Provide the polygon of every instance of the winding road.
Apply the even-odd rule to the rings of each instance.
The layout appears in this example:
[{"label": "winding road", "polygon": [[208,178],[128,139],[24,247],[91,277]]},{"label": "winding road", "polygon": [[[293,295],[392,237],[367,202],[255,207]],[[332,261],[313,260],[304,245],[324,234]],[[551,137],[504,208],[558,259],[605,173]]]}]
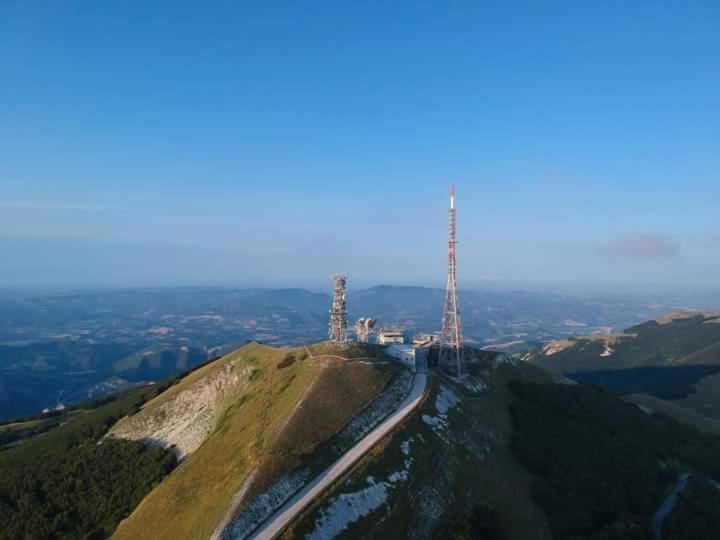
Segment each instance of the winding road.
[{"label": "winding road", "polygon": [[662,540],[662,528],[665,517],[671,512],[678,500],[680,493],[685,490],[689,476],[689,472],[681,475],[674,487],[653,516],[652,522],[654,537],[655,540]]},{"label": "winding road", "polygon": [[425,365],[418,366],[418,371],[414,377],[412,388],[395,412],[388,417],[333,464],[324,471],[291,498],[253,532],[250,538],[260,540],[271,540],[281,533],[305,508],[327,488],[345,473],[379,441],[396,427],[416,409],[422,400],[426,388],[427,378]]}]

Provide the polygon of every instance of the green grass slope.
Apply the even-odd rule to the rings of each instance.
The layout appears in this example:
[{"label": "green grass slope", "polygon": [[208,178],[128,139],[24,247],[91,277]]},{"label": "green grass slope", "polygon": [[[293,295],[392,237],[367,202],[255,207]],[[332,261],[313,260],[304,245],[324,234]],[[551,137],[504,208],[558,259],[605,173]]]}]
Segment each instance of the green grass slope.
[{"label": "green grass slope", "polygon": [[686,400],[682,405],[701,413],[716,416],[720,415],[720,395],[716,381],[720,368],[720,317],[716,314],[676,313],[665,317],[629,328],[624,334],[613,336],[596,336],[553,342],[542,348],[519,354],[518,358],[584,383],[594,384],[613,391],[626,394],[646,393],[667,400]]},{"label": "green grass slope", "polygon": [[[431,373],[429,394],[419,411],[368,455],[348,475],[329,490],[284,533],[285,540],[305,538],[415,538],[507,540],[532,540],[543,539],[646,540],[651,534],[651,518],[682,471],[704,478],[717,478],[720,474],[720,437],[699,431],[664,414],[649,414],[609,393],[588,386],[556,383],[556,377],[527,363],[505,363],[484,359],[472,369],[488,384],[482,391],[469,385],[461,386]],[[720,509],[715,500],[703,501],[694,498],[683,507],[684,519],[693,521],[696,532],[712,530]],[[715,539],[704,533],[695,540]]]},{"label": "green grass slope", "polygon": [[476,538],[485,529],[499,527],[512,539],[550,538],[546,518],[531,496],[532,477],[521,465],[511,451],[513,431],[509,405],[514,398],[507,385],[508,379],[517,378],[529,381],[550,382],[551,375],[531,365],[496,362],[491,352],[473,364],[472,371],[489,383],[488,391],[478,392],[479,386],[461,386],[430,373],[428,396],[417,412],[398,430],[386,439],[357,465],[349,476],[329,491],[284,534],[285,539],[310,537],[317,538],[340,536],[344,538],[451,538],[454,524],[468,515]]},{"label": "green grass slope", "polygon": [[222,410],[207,438],[161,483],[117,529],[113,538],[122,539],[150,538],[157,539],[208,539],[231,507],[235,495],[242,490],[244,494],[234,510],[240,512],[246,502],[302,463],[317,457],[324,444],[380,393],[400,370],[396,365],[351,362],[320,363],[307,356],[303,350],[276,349],[252,343],[213,364],[201,368],[145,406],[138,416],[119,426],[118,430],[129,429],[128,424],[159,415],[166,421],[167,405],[184,399],[185,394],[223,369],[240,373],[235,384],[223,394]]},{"label": "green grass slope", "polygon": [[720,435],[720,420],[708,417],[684,406],[680,405],[676,402],[665,400],[646,394],[632,394],[622,397],[626,400],[645,408],[650,411],[657,412],[670,416],[681,422],[692,426],[703,432]]},{"label": "green grass slope", "polygon": [[720,373],[716,373],[698,381],[693,387],[693,391],[686,396],[676,400],[677,404],[694,410],[699,413],[712,418],[720,419]]},{"label": "green grass slope", "polygon": [[708,315],[698,314],[682,318],[675,318],[662,323],[651,321],[629,328],[621,336],[596,336],[572,339],[562,342],[552,343],[540,349],[533,350],[525,356],[526,360],[558,373],[564,373],[635,368],[653,366],[713,365],[720,364],[720,318],[716,314]]}]

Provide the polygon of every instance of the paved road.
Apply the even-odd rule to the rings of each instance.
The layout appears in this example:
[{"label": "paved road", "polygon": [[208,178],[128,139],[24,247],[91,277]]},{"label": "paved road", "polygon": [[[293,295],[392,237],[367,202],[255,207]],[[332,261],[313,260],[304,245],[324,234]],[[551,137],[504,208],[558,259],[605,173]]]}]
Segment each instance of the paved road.
[{"label": "paved road", "polygon": [[686,473],[681,475],[678,481],[670,493],[655,513],[652,521],[653,531],[655,540],[662,540],[662,526],[665,518],[674,507],[678,499],[680,494],[685,488],[690,475]]},{"label": "paved road", "polygon": [[293,519],[297,516],[322,492],[346,472],[381,439],[386,435],[415,410],[422,398],[426,387],[427,377],[423,364],[415,376],[411,390],[395,412],[391,415],[347,452],[337,461],[323,472],[288,501],[257,529],[250,538],[260,540],[270,540],[274,538],[288,526]]}]

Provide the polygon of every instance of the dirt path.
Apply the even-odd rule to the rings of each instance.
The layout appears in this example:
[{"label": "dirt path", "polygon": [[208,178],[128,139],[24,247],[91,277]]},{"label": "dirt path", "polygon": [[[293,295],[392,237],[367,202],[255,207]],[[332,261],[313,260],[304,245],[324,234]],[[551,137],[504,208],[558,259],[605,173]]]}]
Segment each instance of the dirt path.
[{"label": "dirt path", "polygon": [[321,354],[315,355],[311,352],[307,346],[305,346],[304,349],[310,360],[314,361],[318,361],[322,359],[326,359],[339,360],[345,362],[362,362],[366,363],[373,360],[373,363],[385,363],[381,361],[378,361],[376,357],[364,357],[348,358],[337,355],[329,354]]}]

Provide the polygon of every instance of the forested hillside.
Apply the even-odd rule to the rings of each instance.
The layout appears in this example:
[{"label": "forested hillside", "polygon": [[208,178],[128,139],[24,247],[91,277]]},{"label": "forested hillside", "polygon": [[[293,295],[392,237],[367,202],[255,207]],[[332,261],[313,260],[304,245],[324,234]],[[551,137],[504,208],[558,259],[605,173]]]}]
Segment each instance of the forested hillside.
[{"label": "forested hillside", "polygon": [[24,539],[89,538],[98,539],[107,538],[119,523],[175,466],[175,458],[165,450],[147,447],[139,442],[102,439],[106,432],[119,418],[137,412],[143,403],[168,387],[171,383],[133,390],[94,409],[78,409],[64,424],[25,440],[16,441],[16,445],[0,453],[0,538],[10,540]]},{"label": "forested hillside", "polygon": [[[515,427],[513,450],[520,460],[537,478],[533,486],[533,498],[546,512],[555,538],[647,539],[651,532],[651,518],[662,500],[681,473],[691,471],[708,478],[720,478],[720,437],[703,433],[662,414],[648,415],[635,405],[624,402],[611,394],[582,385],[537,385],[514,381],[509,385],[517,398],[510,407]],[[691,520],[713,523],[720,510],[719,504],[700,504],[696,501],[695,511],[677,509]],[[667,535],[666,540],[687,537]]]},{"label": "forested hillside", "polygon": [[577,381],[596,385],[622,393],[646,393],[665,399],[679,400],[694,396],[686,405],[708,416],[720,416],[720,396],[716,388],[720,370],[720,315],[687,312],[673,314],[629,328],[623,334],[577,338],[552,342],[542,348],[518,354],[518,358],[567,376]]}]

